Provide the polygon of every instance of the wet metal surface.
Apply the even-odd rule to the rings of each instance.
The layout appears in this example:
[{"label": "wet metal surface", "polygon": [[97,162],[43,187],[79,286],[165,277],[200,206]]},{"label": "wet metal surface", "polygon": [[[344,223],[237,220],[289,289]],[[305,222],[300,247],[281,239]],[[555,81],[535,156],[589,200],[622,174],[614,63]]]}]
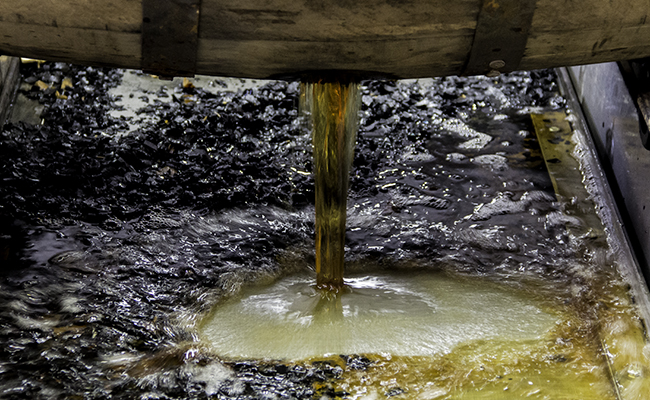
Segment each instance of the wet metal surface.
[{"label": "wet metal surface", "polygon": [[650,170],[650,151],[643,147],[641,136],[642,128],[635,102],[625,85],[625,81],[616,63],[608,63],[587,66],[573,67],[569,69],[577,94],[577,100],[582,102],[589,127],[594,134],[594,140],[601,158],[611,173],[610,181],[615,182],[614,190],[619,196],[619,207],[623,212],[627,222],[631,227],[630,234],[638,245],[639,256],[646,276],[650,276],[649,254],[650,244],[650,190],[645,179],[646,171]]}]

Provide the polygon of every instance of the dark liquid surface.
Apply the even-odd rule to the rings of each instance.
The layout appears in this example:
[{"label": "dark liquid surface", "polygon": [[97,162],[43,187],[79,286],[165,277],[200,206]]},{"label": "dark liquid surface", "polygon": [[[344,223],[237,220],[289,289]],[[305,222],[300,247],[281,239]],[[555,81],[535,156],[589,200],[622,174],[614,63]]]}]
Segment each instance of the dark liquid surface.
[{"label": "dark liquid surface", "polygon": [[[39,123],[7,124],[0,139],[1,250],[0,301],[0,395],[9,398],[260,398],[271,396],[294,398],[344,397],[344,392],[387,398],[402,392],[405,398],[461,397],[482,381],[496,399],[555,395],[554,386],[581,392],[576,398],[613,398],[598,342],[599,325],[620,333],[621,375],[627,385],[643,388],[643,347],[628,334],[637,328],[625,286],[611,269],[615,262],[604,242],[568,232],[589,230],[579,215],[569,215],[555,197],[527,114],[532,110],[564,108],[549,72],[517,73],[496,78],[446,78],[423,82],[367,82],[361,85],[361,120],[349,186],[346,244],[348,273],[358,278],[379,276],[383,270],[435,274],[524,291],[541,303],[562,308],[571,317],[543,340],[540,352],[525,344],[472,342],[432,361],[369,354],[334,356],[332,360],[295,363],[258,359],[227,361],[198,339],[197,323],[215,306],[251,287],[266,286],[294,276],[313,276],[315,202],[312,139],[298,123],[299,84],[273,82],[237,92],[219,90],[220,80],[203,77],[204,87],[153,81],[158,88],[139,89],[131,80],[146,79],[134,72],[123,72],[129,83],[121,92],[146,104],[129,122],[112,116],[112,110],[125,103],[107,93],[122,73],[113,70],[50,64],[27,66],[23,94],[45,107]],[[612,310],[601,325],[595,313]],[[33,84],[39,80],[53,86],[46,91]],[[63,78],[70,77],[74,86],[62,88]]]}]

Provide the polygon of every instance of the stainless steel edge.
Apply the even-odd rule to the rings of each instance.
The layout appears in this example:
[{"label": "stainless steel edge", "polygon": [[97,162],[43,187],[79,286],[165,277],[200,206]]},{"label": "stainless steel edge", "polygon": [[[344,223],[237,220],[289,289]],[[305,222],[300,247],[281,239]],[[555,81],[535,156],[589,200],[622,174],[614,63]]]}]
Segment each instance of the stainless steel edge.
[{"label": "stainless steel edge", "polygon": [[[616,202],[596,152],[596,142],[600,137],[593,139],[583,111],[583,106],[588,108],[592,114],[598,117],[598,109],[591,104],[582,103],[589,102],[589,98],[580,98],[574,87],[575,83],[567,68],[558,68],[557,72],[561,91],[568,102],[571,122],[575,133],[576,145],[581,147],[581,168],[595,178],[587,188],[591,195],[608,236],[608,242],[615,253],[619,271],[625,280],[631,287],[630,291],[637,305],[639,313],[648,333],[650,326],[650,293],[642,272],[642,267],[632,251],[628,233],[624,227]],[[636,173],[629,171],[635,175],[627,178],[644,180],[645,175],[641,170]],[[607,108],[607,98],[599,97],[597,103]],[[637,133],[638,146],[642,147]],[[597,92],[598,88],[593,88],[592,92]]]}]

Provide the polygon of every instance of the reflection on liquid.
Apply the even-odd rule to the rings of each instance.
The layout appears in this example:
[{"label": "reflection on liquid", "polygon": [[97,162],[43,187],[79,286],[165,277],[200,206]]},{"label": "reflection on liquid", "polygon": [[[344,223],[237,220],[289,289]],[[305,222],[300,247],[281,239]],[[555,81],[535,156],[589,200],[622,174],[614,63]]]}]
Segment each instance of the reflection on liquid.
[{"label": "reflection on liquid", "polygon": [[[496,79],[452,77],[425,82],[366,82],[362,88],[362,118],[350,188],[346,242],[351,292],[325,302],[313,286],[313,189],[310,138],[293,124],[298,84],[277,83],[245,93],[218,94],[195,91],[192,102],[176,101],[176,95],[148,106],[153,123],[143,122],[136,139],[112,146],[104,135],[78,136],[72,129],[62,143],[97,163],[99,169],[79,170],[79,180],[65,179],[65,187],[79,181],[94,182],[98,172],[107,186],[70,198],[53,194],[37,217],[46,226],[25,226],[18,241],[11,231],[10,257],[19,263],[3,270],[0,285],[0,396],[28,398],[231,398],[305,398],[516,399],[615,399],[605,354],[610,355],[612,371],[624,399],[645,399],[650,391],[650,346],[624,279],[617,273],[616,245],[590,235],[586,215],[595,209],[585,202],[573,213],[555,196],[528,117],[531,107],[561,107],[548,72],[506,74]],[[55,146],[65,133],[45,125],[11,133],[21,140],[5,154],[8,178],[4,209],[39,210],[39,194],[50,175],[37,175],[38,170],[70,176]],[[228,356],[203,345],[213,340],[258,341],[230,358],[267,345],[281,357],[287,356],[274,337],[288,337],[302,354],[335,354],[294,363],[259,359],[228,361]],[[109,213],[107,223],[76,221],[81,208]],[[311,325],[321,326],[320,351],[302,340]],[[208,324],[238,302],[250,307],[223,320],[221,328]],[[132,166],[133,156],[164,153],[160,163]],[[198,342],[194,323],[214,306],[215,314],[202,326],[203,342]],[[406,284],[386,270],[406,270],[419,281]],[[338,354],[385,348],[400,346],[401,353]],[[37,170],[14,169],[32,152]],[[350,346],[351,333],[368,339],[366,348]],[[100,104],[89,91],[84,93],[86,104]],[[268,322],[283,314],[285,326]],[[291,294],[273,295],[277,284]],[[347,321],[355,321],[347,329],[332,331]],[[239,318],[243,324],[237,333],[230,330]],[[132,209],[144,197],[154,202]],[[447,278],[461,285],[444,289]],[[438,286],[422,282],[427,273]],[[145,153],[124,151],[135,146]],[[166,166],[178,171],[172,178]],[[330,347],[337,340],[346,347]],[[533,326],[519,325],[532,318]],[[398,310],[409,310],[409,320]]]},{"label": "reflection on liquid", "polygon": [[389,274],[376,272],[371,276],[350,277],[344,290],[335,293],[316,289],[308,276],[290,276],[270,286],[252,288],[243,292],[241,296],[217,306],[201,327],[201,336],[221,356],[239,358],[264,358],[296,360],[329,354],[387,353],[408,356],[428,356],[447,353],[460,344],[476,340],[536,340],[544,336],[558,319],[556,312],[546,310],[532,299],[496,286],[449,278],[440,273]]}]

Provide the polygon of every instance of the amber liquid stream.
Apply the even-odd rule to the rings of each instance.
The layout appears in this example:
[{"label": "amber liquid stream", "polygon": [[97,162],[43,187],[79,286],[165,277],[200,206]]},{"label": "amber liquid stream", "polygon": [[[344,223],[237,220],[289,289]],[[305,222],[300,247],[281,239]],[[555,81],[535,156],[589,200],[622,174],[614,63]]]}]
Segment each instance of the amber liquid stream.
[{"label": "amber liquid stream", "polygon": [[359,84],[353,82],[321,80],[302,84],[302,108],[310,112],[313,135],[314,168],[315,186],[315,239],[317,287],[337,291],[343,287],[344,263],[344,248],[346,221],[347,199],[350,167],[352,163],[359,117],[358,113],[360,105]]}]

